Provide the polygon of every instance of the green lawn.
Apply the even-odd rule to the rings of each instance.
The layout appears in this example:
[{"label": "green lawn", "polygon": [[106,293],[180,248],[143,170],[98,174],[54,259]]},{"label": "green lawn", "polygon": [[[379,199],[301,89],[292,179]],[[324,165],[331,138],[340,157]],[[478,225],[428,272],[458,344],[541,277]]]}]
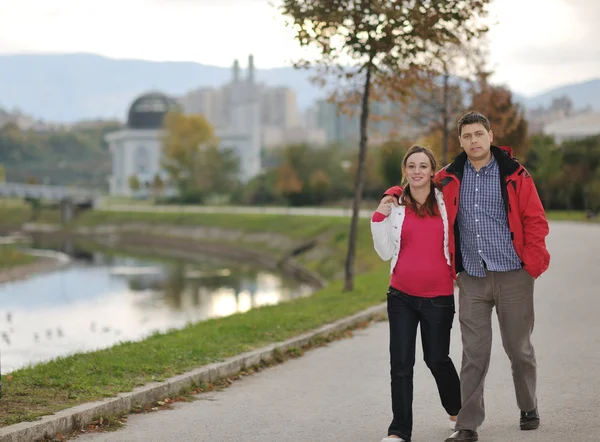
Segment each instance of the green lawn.
[{"label": "green lawn", "polygon": [[592,220],[588,220],[586,217],[585,212],[581,211],[548,211],[547,214],[548,219],[556,221],[580,221],[599,222],[600,220],[599,218]]}]

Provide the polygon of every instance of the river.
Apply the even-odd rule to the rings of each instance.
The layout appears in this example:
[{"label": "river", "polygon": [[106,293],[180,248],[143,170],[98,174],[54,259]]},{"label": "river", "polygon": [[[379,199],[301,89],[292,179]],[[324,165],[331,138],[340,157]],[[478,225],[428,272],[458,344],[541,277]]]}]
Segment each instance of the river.
[{"label": "river", "polygon": [[77,352],[82,352],[109,347],[119,342],[140,340],[156,331],[162,332],[212,318],[242,313],[256,307],[275,304],[311,294],[312,287],[283,274],[209,256],[199,255],[193,259],[179,260],[90,251],[83,246],[70,244],[69,250],[72,260],[66,267],[23,280],[0,285],[0,353],[2,374],[24,366]]}]

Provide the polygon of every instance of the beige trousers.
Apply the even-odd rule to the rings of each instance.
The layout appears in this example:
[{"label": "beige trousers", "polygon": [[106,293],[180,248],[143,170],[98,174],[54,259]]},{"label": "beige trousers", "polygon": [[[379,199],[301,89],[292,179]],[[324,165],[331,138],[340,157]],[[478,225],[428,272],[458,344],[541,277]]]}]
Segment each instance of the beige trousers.
[{"label": "beige trousers", "polygon": [[461,272],[458,277],[459,297],[459,319],[461,328],[463,349],[460,378],[461,384],[462,407],[457,420],[457,429],[476,430],[485,419],[484,394],[484,382],[490,363],[492,340],[492,309],[496,307],[503,346],[510,360],[517,402],[519,409],[527,412],[537,408],[536,389],[536,361],[534,349],[530,339],[534,324],[534,279],[523,269],[507,272],[487,272],[484,278],[470,276],[465,272]]}]

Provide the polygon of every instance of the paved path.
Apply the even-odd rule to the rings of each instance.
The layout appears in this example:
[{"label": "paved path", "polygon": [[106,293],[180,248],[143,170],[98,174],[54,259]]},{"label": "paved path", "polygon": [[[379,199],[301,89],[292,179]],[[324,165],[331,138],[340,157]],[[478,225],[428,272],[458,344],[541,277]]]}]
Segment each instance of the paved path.
[{"label": "paved path", "polygon": [[[256,442],[333,442],[378,442],[385,433],[390,417],[387,341],[387,323],[379,323],[358,332],[355,336],[309,352],[304,356],[237,382],[222,392],[200,395],[198,401],[176,405],[176,409],[131,416],[125,428],[116,432],[78,437],[77,441],[187,441],[218,442],[233,441]],[[551,269],[538,280],[536,287],[536,330],[534,334],[539,370],[539,397],[542,425],[539,430],[525,433],[518,430],[518,415],[508,361],[501,346],[496,320],[492,361],[486,384],[487,419],[480,431],[480,441],[573,442],[596,442],[600,440],[600,382],[598,372],[600,365],[600,226],[560,223],[552,223],[549,245],[553,257]],[[415,374],[414,428],[413,442],[442,442],[450,433],[446,417],[437,397],[433,379],[424,364],[419,350]],[[460,363],[460,345],[458,325],[455,321],[452,352],[455,363]]]}]

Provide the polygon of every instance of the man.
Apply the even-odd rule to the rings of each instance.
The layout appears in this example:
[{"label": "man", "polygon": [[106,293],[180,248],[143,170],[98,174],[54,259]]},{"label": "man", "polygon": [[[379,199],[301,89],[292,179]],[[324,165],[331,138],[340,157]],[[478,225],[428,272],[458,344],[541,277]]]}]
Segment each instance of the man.
[{"label": "man", "polygon": [[[532,179],[527,170],[514,159],[510,148],[492,146],[493,134],[488,119],[480,113],[472,111],[463,116],[458,123],[459,141],[464,151],[449,165],[436,174],[436,182],[441,186],[448,213],[448,221],[454,234],[449,237],[453,273],[458,273],[459,311],[463,348],[461,379],[462,408],[458,416],[455,431],[445,442],[473,442],[478,440],[477,430],[485,418],[483,394],[485,377],[490,363],[492,337],[491,314],[495,305],[503,344],[511,363],[517,403],[521,411],[520,420],[521,431],[538,429],[540,421],[537,409],[536,384],[536,361],[531,339],[534,321],[534,280],[548,269],[550,257],[544,242],[549,230],[543,207]],[[397,203],[397,186],[387,190],[383,200]]]}]

